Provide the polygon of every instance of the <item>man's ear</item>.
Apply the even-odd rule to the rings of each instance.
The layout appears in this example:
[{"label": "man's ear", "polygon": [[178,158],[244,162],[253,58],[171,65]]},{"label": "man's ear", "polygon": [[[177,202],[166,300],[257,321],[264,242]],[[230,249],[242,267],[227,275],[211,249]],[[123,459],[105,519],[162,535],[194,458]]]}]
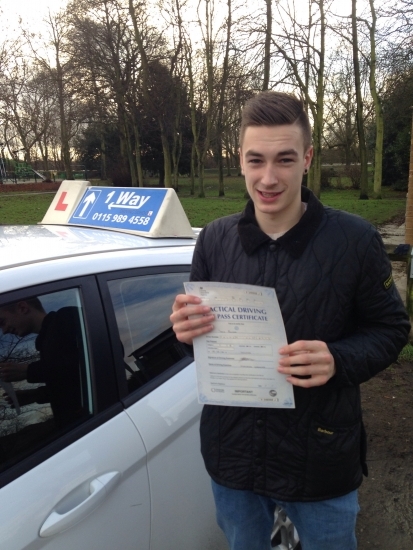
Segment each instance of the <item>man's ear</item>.
[{"label": "man's ear", "polygon": [[18,302],[17,301],[16,308],[18,313],[21,314],[26,314],[30,312],[30,307],[28,303],[26,301],[22,300]]},{"label": "man's ear", "polygon": [[245,175],[244,172],[243,160],[242,153],[242,149],[240,146],[238,151],[239,153],[240,162],[241,172],[242,175]]},{"label": "man's ear", "polygon": [[311,165],[312,160],[314,151],[313,146],[310,146],[305,153],[304,158],[304,164],[306,169],[309,170]]}]

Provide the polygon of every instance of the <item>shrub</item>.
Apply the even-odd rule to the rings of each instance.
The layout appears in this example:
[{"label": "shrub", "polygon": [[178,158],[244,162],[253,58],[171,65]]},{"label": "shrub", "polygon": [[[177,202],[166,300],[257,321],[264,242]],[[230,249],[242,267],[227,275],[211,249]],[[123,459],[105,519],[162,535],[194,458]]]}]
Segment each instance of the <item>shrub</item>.
[{"label": "shrub", "polygon": [[360,189],[361,179],[361,168],[359,164],[351,164],[351,165],[345,167],[345,174],[351,181],[352,186],[351,184],[352,189],[358,190]]}]

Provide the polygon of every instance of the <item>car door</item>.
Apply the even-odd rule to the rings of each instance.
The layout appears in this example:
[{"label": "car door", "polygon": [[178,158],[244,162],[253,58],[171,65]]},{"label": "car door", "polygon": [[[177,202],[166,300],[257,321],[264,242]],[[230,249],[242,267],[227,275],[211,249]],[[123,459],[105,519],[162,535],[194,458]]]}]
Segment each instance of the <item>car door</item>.
[{"label": "car door", "polygon": [[[69,550],[76,548],[107,550],[148,550],[150,542],[150,498],[145,445],[134,424],[118,399],[117,384],[101,301],[94,276],[29,288],[0,295],[0,320],[3,311],[27,310],[39,302],[45,315],[37,332],[18,337],[9,329],[0,332],[0,368],[8,364],[29,365],[25,371],[25,378],[2,384],[5,395],[0,401],[0,546],[6,550],[38,549]],[[68,326],[75,327],[69,336]],[[16,398],[25,405],[18,406]]]},{"label": "car door", "polygon": [[227,548],[224,538],[216,523],[210,479],[206,472],[200,452],[199,427],[201,407],[197,399],[195,366],[186,346],[178,343],[171,329],[169,317],[173,301],[177,293],[183,293],[183,282],[189,280],[188,266],[149,268],[102,276],[99,281],[105,304],[111,303],[107,315],[119,370],[120,382],[123,386],[125,411],[139,431],[147,451],[147,462],[151,496],[151,550],[218,550]]}]

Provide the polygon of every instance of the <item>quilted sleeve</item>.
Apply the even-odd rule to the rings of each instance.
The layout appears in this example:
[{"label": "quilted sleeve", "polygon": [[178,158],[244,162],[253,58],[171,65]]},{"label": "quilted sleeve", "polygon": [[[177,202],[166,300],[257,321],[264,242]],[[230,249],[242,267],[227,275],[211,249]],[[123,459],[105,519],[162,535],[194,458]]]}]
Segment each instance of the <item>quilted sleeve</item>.
[{"label": "quilted sleeve", "polygon": [[191,267],[190,278],[191,281],[209,281],[209,275],[208,270],[207,263],[205,259],[205,250],[204,243],[206,232],[209,230],[207,225],[201,232],[198,238],[196,243]]},{"label": "quilted sleeve", "polygon": [[357,329],[353,334],[338,341],[327,344],[335,360],[336,368],[336,375],[330,382],[335,385],[342,386],[354,386],[368,380],[396,360],[402,348],[407,342],[410,327],[409,318],[392,278],[391,265],[379,234],[375,231],[367,246],[359,247],[356,252],[361,262],[360,276],[355,298]]}]

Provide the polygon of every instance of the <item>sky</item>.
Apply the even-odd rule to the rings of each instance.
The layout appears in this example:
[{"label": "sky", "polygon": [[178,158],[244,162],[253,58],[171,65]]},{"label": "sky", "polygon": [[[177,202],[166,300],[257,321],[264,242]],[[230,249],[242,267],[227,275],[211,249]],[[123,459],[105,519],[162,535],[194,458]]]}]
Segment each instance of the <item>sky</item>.
[{"label": "sky", "polygon": [[[41,26],[42,20],[47,16],[49,8],[52,13],[58,11],[61,7],[65,7],[69,2],[69,0],[0,0],[0,8],[9,23],[9,32],[11,28],[16,28],[19,16],[21,16],[24,20],[37,29]],[[334,2],[338,7],[342,7],[348,2]],[[295,5],[300,6],[300,0],[295,0]],[[305,7],[307,7],[308,0],[303,0]],[[192,0],[195,6],[198,1]],[[350,7],[345,9],[350,12]],[[255,3],[254,8],[258,7]]]},{"label": "sky", "polygon": [[52,13],[59,10],[59,8],[67,5],[68,0],[0,0],[0,8],[3,12],[3,15],[8,22],[9,31],[16,27],[20,15],[23,19],[23,20],[37,29],[48,12],[49,7]]},{"label": "sky", "polygon": [[[47,16],[49,10],[54,13],[67,6],[70,0],[0,0],[0,9],[3,13],[2,21],[3,23],[2,38],[6,37],[12,39],[17,36],[18,30],[18,22],[20,15],[23,20],[23,27],[37,33],[41,32],[43,25],[43,21]],[[351,9],[350,1],[334,0],[334,12],[346,16]],[[308,0],[293,0],[297,9],[297,13],[307,17],[308,4]],[[216,18],[219,23],[223,20],[226,14],[226,4],[225,0],[219,0],[216,4],[216,13],[220,12],[219,5],[224,12]],[[262,2],[262,10],[264,10],[265,2],[261,0],[248,6],[247,10],[256,10]],[[194,8],[198,4],[198,0],[189,0],[188,5]],[[358,0],[358,9],[365,4],[367,0]],[[194,38],[195,43],[200,37],[198,27]],[[383,0],[376,0],[377,5],[381,4]]]}]

